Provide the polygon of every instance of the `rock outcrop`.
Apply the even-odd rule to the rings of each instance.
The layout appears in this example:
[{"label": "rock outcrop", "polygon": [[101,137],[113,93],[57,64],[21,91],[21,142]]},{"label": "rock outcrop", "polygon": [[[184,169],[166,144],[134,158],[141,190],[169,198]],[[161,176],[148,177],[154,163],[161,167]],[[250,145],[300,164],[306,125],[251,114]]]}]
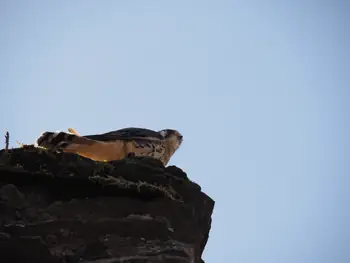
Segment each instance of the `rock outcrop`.
[{"label": "rock outcrop", "polygon": [[203,262],[201,257],[207,241],[211,225],[211,216],[215,202],[201,191],[201,187],[189,180],[186,174],[180,169],[174,166],[165,167],[155,159],[133,157],[119,161],[104,163],[97,162],[68,153],[56,153],[28,146],[24,147],[0,152],[0,253],[2,262],[31,262],[50,263],[56,262],[115,263],[119,262],[128,263],[150,262],[193,263]]}]

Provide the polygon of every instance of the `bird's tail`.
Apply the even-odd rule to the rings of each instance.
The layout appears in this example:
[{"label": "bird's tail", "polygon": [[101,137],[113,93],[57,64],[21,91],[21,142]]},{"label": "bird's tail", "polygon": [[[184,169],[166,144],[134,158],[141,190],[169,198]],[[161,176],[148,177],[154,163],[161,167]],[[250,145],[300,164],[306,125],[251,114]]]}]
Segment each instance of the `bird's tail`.
[{"label": "bird's tail", "polygon": [[76,148],[73,146],[84,145],[89,145],[93,143],[93,141],[75,134],[71,134],[63,132],[45,132],[41,134],[41,135],[36,141],[36,145],[44,148],[51,149],[59,151],[65,151],[65,149],[74,148]]}]

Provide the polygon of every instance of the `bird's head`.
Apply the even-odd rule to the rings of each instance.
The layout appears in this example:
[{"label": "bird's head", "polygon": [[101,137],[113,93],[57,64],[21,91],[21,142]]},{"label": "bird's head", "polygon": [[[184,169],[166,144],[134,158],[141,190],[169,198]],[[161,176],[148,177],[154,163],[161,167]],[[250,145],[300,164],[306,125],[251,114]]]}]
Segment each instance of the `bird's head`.
[{"label": "bird's head", "polygon": [[160,131],[161,135],[165,138],[174,150],[174,151],[179,148],[183,140],[183,136],[177,131],[172,129],[165,129]]}]

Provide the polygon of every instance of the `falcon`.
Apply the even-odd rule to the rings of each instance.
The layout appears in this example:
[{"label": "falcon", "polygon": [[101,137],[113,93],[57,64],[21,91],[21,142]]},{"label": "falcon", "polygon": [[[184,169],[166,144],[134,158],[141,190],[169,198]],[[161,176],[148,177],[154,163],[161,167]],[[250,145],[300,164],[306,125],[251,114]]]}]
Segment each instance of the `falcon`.
[{"label": "falcon", "polygon": [[63,132],[43,132],[36,141],[37,146],[57,151],[73,153],[97,161],[109,161],[120,160],[132,156],[148,156],[159,160],[166,166],[174,153],[180,146],[183,140],[183,136],[176,130],[171,129],[167,129],[156,131],[148,129],[131,127],[109,132],[102,134],[81,136],[72,128],[68,129],[69,133]]}]

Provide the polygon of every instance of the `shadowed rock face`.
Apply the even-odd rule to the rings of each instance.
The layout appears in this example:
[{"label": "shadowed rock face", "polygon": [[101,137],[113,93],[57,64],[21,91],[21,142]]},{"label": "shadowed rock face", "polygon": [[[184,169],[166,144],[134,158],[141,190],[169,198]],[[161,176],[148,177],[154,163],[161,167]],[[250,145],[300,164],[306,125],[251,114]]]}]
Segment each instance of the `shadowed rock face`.
[{"label": "shadowed rock face", "polygon": [[72,154],[51,152],[28,146],[11,150],[7,153],[0,151],[0,255],[4,262],[48,262],[140,263],[156,263],[160,262],[179,263],[199,263],[208,238],[214,201],[202,192],[200,186],[190,181],[182,170],[174,166],[165,167],[157,160],[146,158],[130,158],[120,161],[105,163],[96,162]]}]

